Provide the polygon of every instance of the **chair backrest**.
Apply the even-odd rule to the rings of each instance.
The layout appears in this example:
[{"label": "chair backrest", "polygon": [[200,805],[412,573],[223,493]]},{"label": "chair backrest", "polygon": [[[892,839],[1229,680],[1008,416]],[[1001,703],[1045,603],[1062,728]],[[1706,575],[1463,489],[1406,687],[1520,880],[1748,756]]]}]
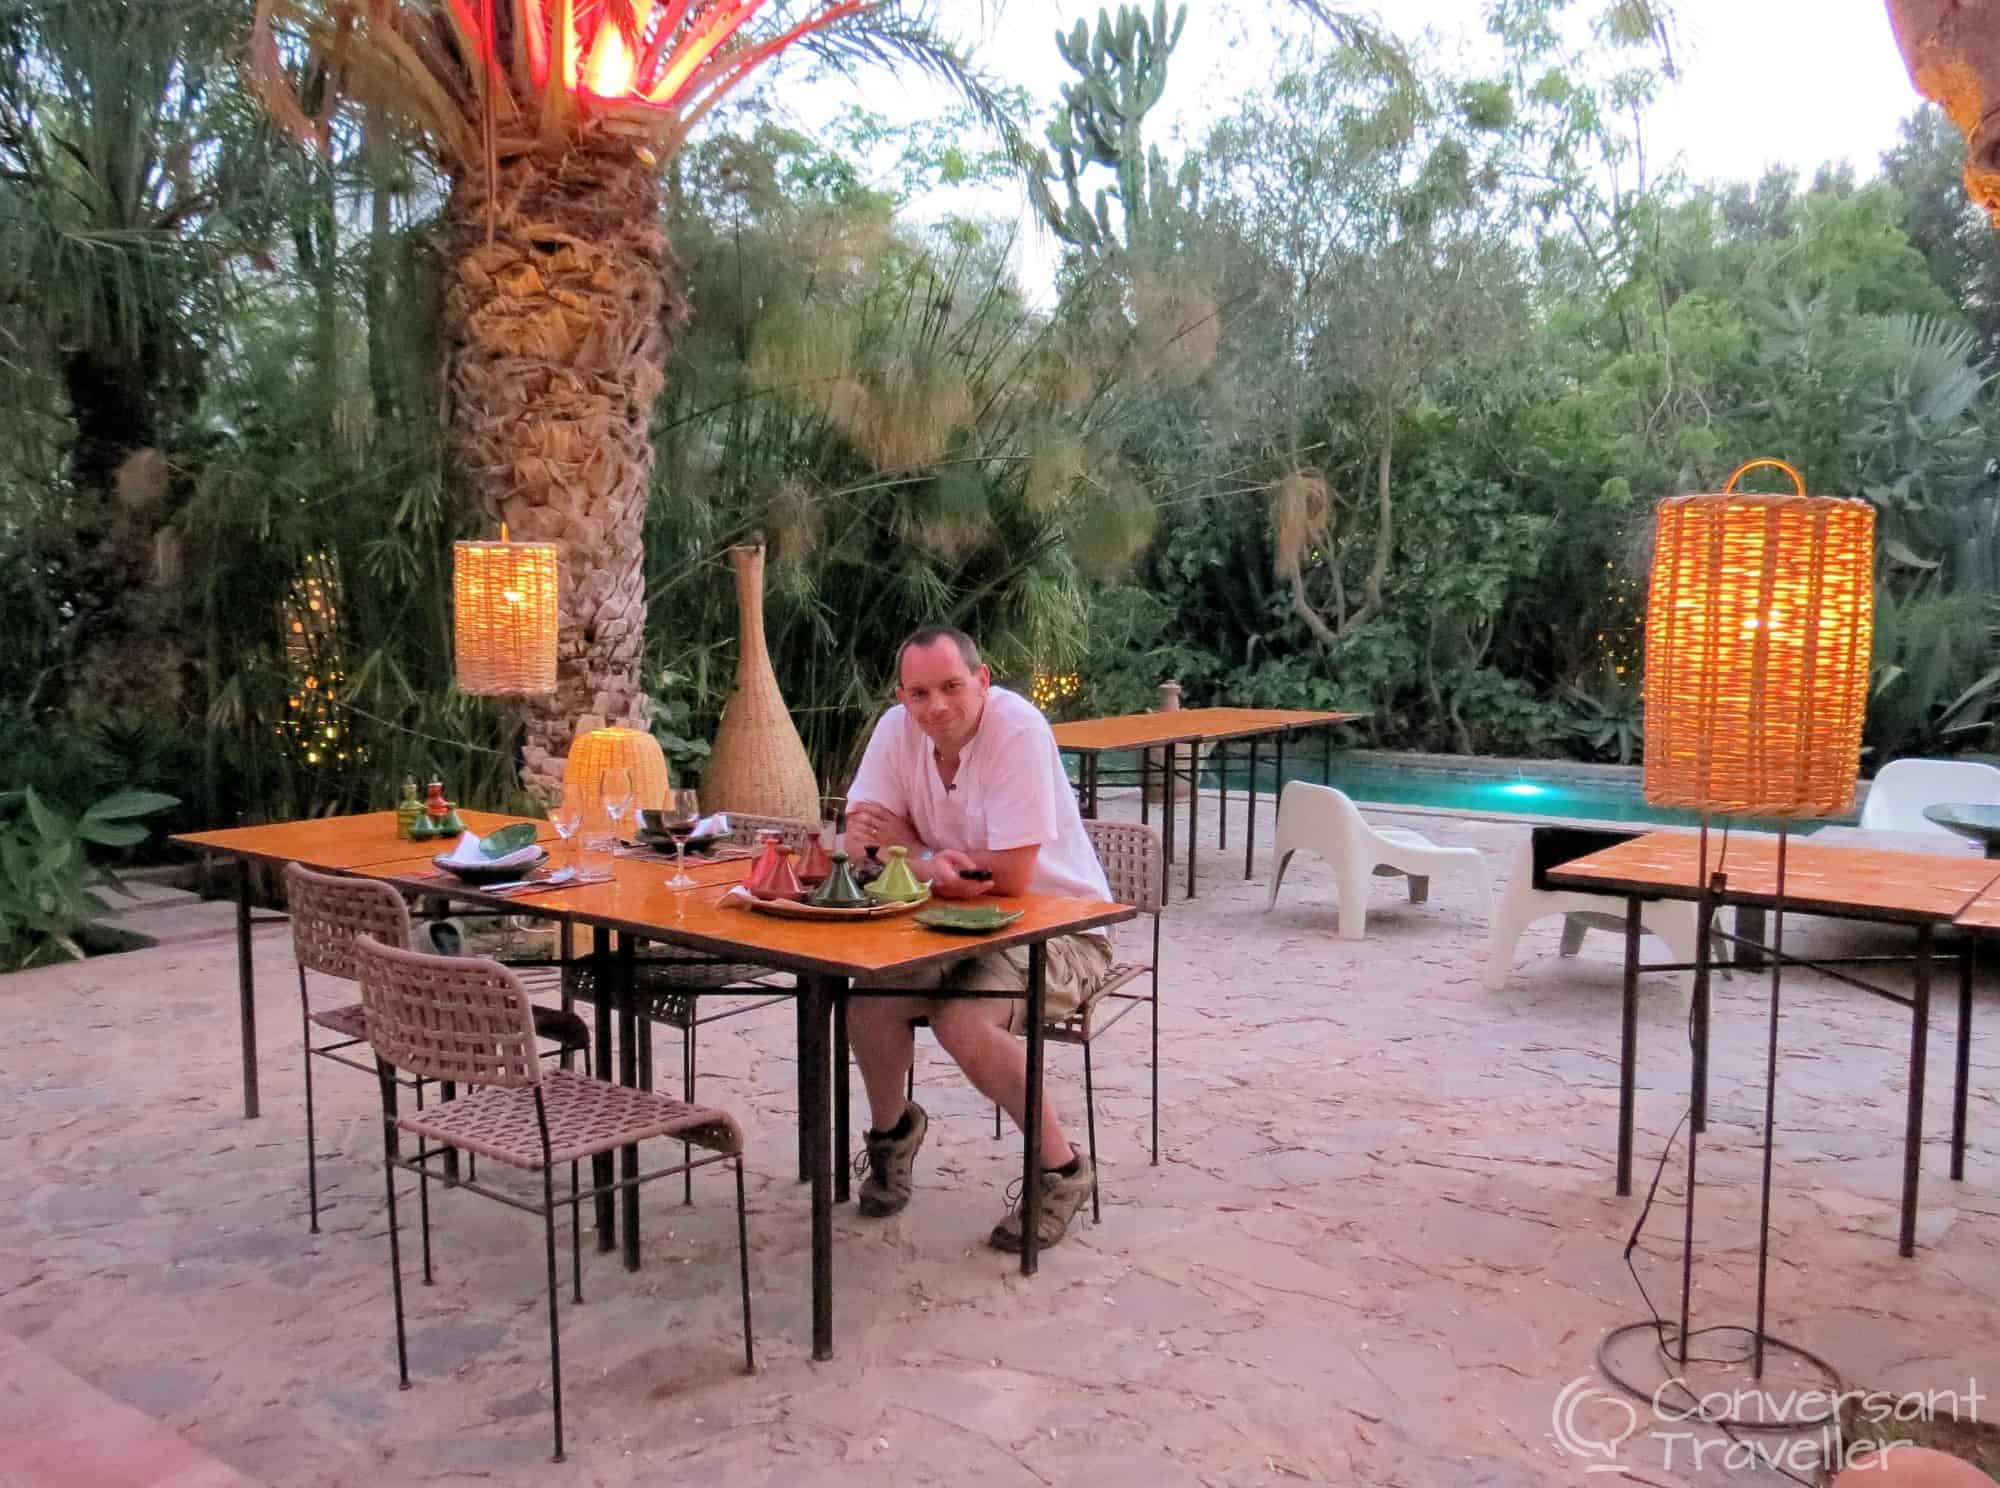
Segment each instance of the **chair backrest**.
[{"label": "chair backrest", "polygon": [[1164,904],[1164,855],[1160,833],[1150,826],[1136,823],[1086,820],[1083,824],[1104,872],[1112,899],[1158,917]]},{"label": "chair backrest", "polygon": [[379,943],[406,949],[412,940],[409,911],[400,893],[384,882],[362,878],[321,874],[294,863],[287,866],[284,876],[297,960],[301,968],[349,980],[359,979],[352,945],[359,934],[372,935]]},{"label": "chair backrest", "polygon": [[370,1041],[380,1059],[409,1074],[470,1085],[521,1086],[540,1084],[542,1072],[529,996],[514,972],[488,958],[426,955],[383,945],[367,934],[356,938],[354,949]]},{"label": "chair backrest", "polygon": [[735,844],[756,847],[760,831],[777,831],[782,833],[785,848],[802,856],[806,851],[809,839],[818,835],[822,824],[798,819],[747,813],[729,812],[728,816],[730,829],[729,838]]},{"label": "chair backrest", "polygon": [[1860,821],[1863,828],[1953,835],[1947,830],[1923,816],[1923,808],[1935,804],[2000,804],[2000,768],[1973,761],[1942,759],[1900,759],[1883,766],[1869,786]]},{"label": "chair backrest", "polygon": [[1552,869],[1597,851],[1637,837],[1639,832],[1590,828],[1539,826],[1531,829],[1532,886],[1539,891],[1556,890],[1547,880],[1547,874]]},{"label": "chair backrest", "polygon": [[1280,798],[1280,816],[1303,826],[1333,833],[1342,840],[1355,835],[1371,838],[1377,836],[1350,797],[1337,788],[1299,780],[1286,782]]}]

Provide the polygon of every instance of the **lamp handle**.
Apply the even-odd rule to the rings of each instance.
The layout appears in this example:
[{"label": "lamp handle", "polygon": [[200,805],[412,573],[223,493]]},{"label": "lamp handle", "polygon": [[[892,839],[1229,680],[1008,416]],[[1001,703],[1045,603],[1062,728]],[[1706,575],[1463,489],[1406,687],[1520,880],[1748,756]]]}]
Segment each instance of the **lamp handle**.
[{"label": "lamp handle", "polygon": [[1762,458],[1747,462],[1736,469],[1725,484],[1722,494],[1727,495],[1734,493],[1737,481],[1747,472],[1762,467],[1774,468],[1784,471],[1793,481],[1798,496],[1805,497],[1807,493],[1805,484],[1799,471],[1791,465],[1781,460],[1770,458]]}]

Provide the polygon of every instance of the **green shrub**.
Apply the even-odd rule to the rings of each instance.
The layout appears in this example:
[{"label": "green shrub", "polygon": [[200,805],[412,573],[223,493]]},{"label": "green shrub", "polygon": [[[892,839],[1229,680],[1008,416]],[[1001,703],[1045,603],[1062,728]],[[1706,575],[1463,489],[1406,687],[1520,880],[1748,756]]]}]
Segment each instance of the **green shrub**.
[{"label": "green shrub", "polygon": [[123,891],[111,870],[90,861],[89,847],[127,849],[144,842],[148,831],[135,820],[178,805],[175,798],[154,792],[126,791],[107,796],[74,817],[48,804],[31,788],[0,793],[0,973],[86,955],[80,934],[109,908],[94,890],[96,885]]}]

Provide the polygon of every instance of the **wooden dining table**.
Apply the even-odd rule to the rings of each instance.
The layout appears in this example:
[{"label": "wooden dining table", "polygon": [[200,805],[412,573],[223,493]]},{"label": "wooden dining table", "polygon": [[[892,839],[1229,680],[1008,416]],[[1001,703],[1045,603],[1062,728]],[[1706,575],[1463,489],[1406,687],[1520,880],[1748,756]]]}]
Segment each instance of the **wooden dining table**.
[{"label": "wooden dining table", "polygon": [[[1282,792],[1286,741],[1295,735],[1315,730],[1322,734],[1323,773],[1330,772],[1333,727],[1362,719],[1365,714],[1333,711],[1200,707],[1077,720],[1052,726],[1059,751],[1079,757],[1077,791],[1084,816],[1096,817],[1104,755],[1139,753],[1142,820],[1151,812],[1146,794],[1156,769],[1162,781],[1162,834],[1169,864],[1176,854],[1176,785],[1181,776],[1181,746],[1187,746],[1188,801],[1186,894],[1195,898],[1200,779],[1203,750],[1241,743],[1247,748],[1249,767],[1245,782],[1245,880],[1253,874],[1259,756],[1262,743],[1270,741],[1274,753],[1278,792]],[[1220,848],[1227,850],[1228,786],[1226,768],[1218,770]],[[1159,767],[1152,764],[1155,750],[1163,756]]]},{"label": "wooden dining table", "polygon": [[[794,975],[796,987],[801,1150],[811,1189],[813,1354],[820,1360],[833,1356],[832,1208],[846,1187],[847,1113],[848,1084],[844,1021],[833,1016],[849,997],[871,995],[870,980],[943,966],[970,953],[1027,948],[1027,1119],[1023,1132],[1024,1275],[1037,1272],[1042,1175],[1038,1157],[1044,1066],[1043,1011],[1048,940],[1129,921],[1140,912],[1129,905],[1052,896],[984,897],[978,902],[1021,912],[1004,930],[972,939],[928,930],[907,914],[844,922],[784,918],[724,902],[729,891],[748,870],[745,861],[690,865],[694,889],[668,889],[669,864],[628,858],[592,859],[608,878],[527,893],[495,893],[456,880],[404,843],[382,857],[366,846],[371,829],[356,818],[292,824],[289,838],[265,827],[255,839],[210,832],[180,839],[207,852],[263,861],[290,861],[380,879],[415,895],[479,904],[591,930],[598,1068],[636,1085],[645,1075],[633,982],[639,945],[658,942]],[[626,1186],[619,1220],[628,1268],[641,1262],[637,1185]],[[243,996],[250,999],[247,870],[239,914]],[[612,1245],[612,1202],[608,1195],[598,1201],[600,1249]],[[627,1148],[618,1157],[624,1179],[637,1177],[637,1150]],[[484,832],[507,820],[464,814],[469,828]],[[601,1160],[598,1188],[610,1180],[609,1156]],[[246,1045],[246,1071],[254,1072],[254,1051]],[[245,1038],[254,1038],[254,1018],[245,1017]]]},{"label": "wooden dining table", "polygon": [[[1817,844],[1810,836],[1788,841],[1784,865],[1783,905],[1788,913],[1905,927],[1916,937],[1913,956],[1786,959],[1909,1010],[1910,1034],[1899,1253],[1914,1253],[1931,996],[1937,934],[1943,929],[1981,930],[1987,917],[2000,930],[2000,863],[1954,850],[1938,853],[1886,850],[1842,843]],[[1778,839],[1759,833],[1710,831],[1705,862],[1700,833],[1684,830],[1653,831],[1550,869],[1550,883],[1627,899],[1623,1003],[1621,1015],[1617,1193],[1631,1192],[1636,1067],[1638,974],[1648,969],[1692,970],[1695,975],[1691,1081],[1697,1130],[1705,1112],[1709,1037],[1710,923],[1700,924],[1695,966],[1651,967],[1640,960],[1640,908],[1646,900],[1673,899],[1767,911],[1779,904]],[[1953,1178],[1962,1178],[1968,1089],[1972,959],[1968,948],[1960,953],[1958,1056],[1954,1105]],[[1912,991],[1907,996],[1846,973],[1838,968],[1883,960],[1913,967]],[[1703,869],[1722,876],[1722,888],[1703,897]]]}]

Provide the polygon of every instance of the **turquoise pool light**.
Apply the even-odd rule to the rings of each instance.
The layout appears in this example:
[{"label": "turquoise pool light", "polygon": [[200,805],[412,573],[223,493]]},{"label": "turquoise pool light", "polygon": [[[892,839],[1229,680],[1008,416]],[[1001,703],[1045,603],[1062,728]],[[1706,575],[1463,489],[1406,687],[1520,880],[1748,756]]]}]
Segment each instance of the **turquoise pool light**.
[{"label": "turquoise pool light", "polygon": [[1518,797],[1539,797],[1550,793],[1550,788],[1544,785],[1523,780],[1512,782],[1500,787],[1502,794]]}]

